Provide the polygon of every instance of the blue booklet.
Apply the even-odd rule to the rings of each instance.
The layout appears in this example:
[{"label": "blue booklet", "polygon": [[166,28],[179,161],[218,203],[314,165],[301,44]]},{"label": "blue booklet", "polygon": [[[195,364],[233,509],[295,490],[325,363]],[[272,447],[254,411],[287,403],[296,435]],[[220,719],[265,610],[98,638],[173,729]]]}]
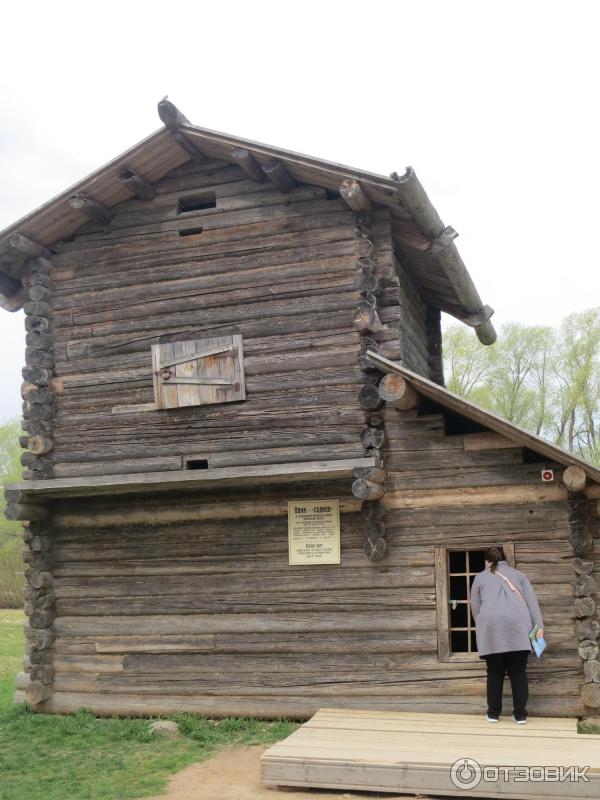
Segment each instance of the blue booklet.
[{"label": "blue booklet", "polygon": [[536,623],[529,634],[533,649],[538,659],[542,654],[546,648],[546,640],[542,637],[537,637],[537,632],[539,628]]}]

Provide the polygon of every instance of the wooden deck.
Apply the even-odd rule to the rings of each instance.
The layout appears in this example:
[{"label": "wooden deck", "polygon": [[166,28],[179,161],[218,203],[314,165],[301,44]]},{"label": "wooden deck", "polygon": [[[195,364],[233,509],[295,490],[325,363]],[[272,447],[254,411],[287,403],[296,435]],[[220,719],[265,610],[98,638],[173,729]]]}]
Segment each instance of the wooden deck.
[{"label": "wooden deck", "polygon": [[[600,798],[600,736],[578,734],[576,720],[564,718],[531,718],[527,725],[517,725],[506,715],[496,725],[474,715],[392,712],[323,708],[289,737],[266,750],[262,757],[262,781],[267,786],[289,786],[382,792],[467,797],[499,797],[517,800],[532,798],[559,800],[577,798]],[[532,772],[530,780],[515,780],[520,776],[514,771],[496,770],[497,767],[557,767],[586,767],[588,780],[545,780],[541,769]],[[453,783],[451,777],[452,764],[472,758],[488,774],[474,786]],[[462,772],[465,782],[478,774],[476,764],[468,775]]]}]

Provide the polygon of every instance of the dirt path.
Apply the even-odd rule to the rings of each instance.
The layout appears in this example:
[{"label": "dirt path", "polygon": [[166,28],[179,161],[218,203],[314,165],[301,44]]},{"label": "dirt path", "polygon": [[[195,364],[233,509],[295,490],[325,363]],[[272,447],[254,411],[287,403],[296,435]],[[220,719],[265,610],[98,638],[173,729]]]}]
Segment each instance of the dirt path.
[{"label": "dirt path", "polygon": [[260,784],[260,756],[267,747],[260,745],[224,750],[203,762],[189,766],[173,776],[170,780],[165,794],[146,798],[143,800],[210,800],[282,800],[338,800],[350,798],[365,800],[402,798],[409,800],[413,795],[384,795],[367,792],[353,793],[340,791],[320,790],[299,791],[267,789]]}]

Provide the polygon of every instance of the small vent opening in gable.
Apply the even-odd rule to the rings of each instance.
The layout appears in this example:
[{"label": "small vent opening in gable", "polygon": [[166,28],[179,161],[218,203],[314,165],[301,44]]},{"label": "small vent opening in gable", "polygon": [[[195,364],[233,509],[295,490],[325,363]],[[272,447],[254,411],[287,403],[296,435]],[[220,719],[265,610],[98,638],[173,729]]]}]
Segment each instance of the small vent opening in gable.
[{"label": "small vent opening in gable", "polygon": [[214,192],[207,192],[200,195],[179,198],[177,206],[177,214],[181,214],[189,212],[216,208],[216,197]]},{"label": "small vent opening in gable", "polygon": [[189,459],[185,461],[185,468],[188,470],[197,470],[208,469],[208,459]]}]

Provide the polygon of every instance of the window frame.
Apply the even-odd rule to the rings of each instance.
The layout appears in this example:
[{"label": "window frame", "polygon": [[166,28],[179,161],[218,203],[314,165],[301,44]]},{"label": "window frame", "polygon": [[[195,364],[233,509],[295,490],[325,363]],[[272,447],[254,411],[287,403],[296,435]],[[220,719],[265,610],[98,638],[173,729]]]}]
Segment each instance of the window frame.
[{"label": "window frame", "polygon": [[[471,662],[480,658],[477,652],[462,652],[452,653],[451,648],[450,606],[449,589],[449,553],[486,549],[464,545],[434,546],[434,564],[436,595],[436,617],[438,662]],[[501,544],[508,563],[511,567],[516,567],[514,542]],[[468,597],[468,611],[470,615],[470,597]]]}]

